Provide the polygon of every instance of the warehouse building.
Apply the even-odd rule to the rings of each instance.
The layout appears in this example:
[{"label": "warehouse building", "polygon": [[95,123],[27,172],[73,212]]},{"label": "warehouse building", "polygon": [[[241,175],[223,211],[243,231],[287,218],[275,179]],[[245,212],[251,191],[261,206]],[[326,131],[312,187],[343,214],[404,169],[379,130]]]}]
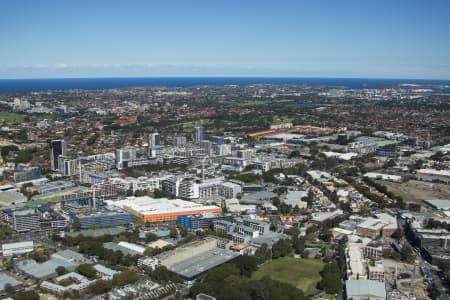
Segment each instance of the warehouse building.
[{"label": "warehouse building", "polygon": [[386,300],[386,290],[384,282],[377,281],[371,280],[346,280],[346,299],[361,300],[371,299],[372,300]]},{"label": "warehouse building", "polygon": [[76,252],[69,250],[63,250],[65,251],[60,251],[51,255],[49,260],[42,263],[39,263],[32,259],[29,259],[16,262],[15,265],[16,269],[27,276],[31,277],[38,280],[43,280],[58,276],[55,269],[60,266],[64,267],[69,271],[74,271],[78,265],[85,263],[92,263],[91,261],[80,254]]},{"label": "warehouse building", "polygon": [[24,242],[20,242],[12,243],[2,244],[2,255],[4,256],[8,256],[19,255],[32,252],[34,251],[34,245],[33,241],[22,241]]},{"label": "warehouse building", "polygon": [[104,266],[100,264],[95,264],[94,267],[97,273],[97,276],[104,280],[112,280],[114,275],[119,273],[119,272]]},{"label": "warehouse building", "polygon": [[232,260],[240,255],[240,253],[229,250],[218,248],[219,239],[213,238],[207,238],[201,241],[197,241],[175,249],[171,251],[162,253],[159,257],[161,264],[171,271],[186,279],[192,279],[205,272],[213,268]]},{"label": "warehouse building", "polygon": [[35,260],[29,259],[28,260],[18,261],[16,265],[17,270],[29,277],[31,277],[37,280],[43,280],[51,278],[56,276],[57,274],[55,270],[58,266],[62,266],[68,269],[68,267],[75,267],[70,264],[65,265],[58,263],[54,262],[53,260],[49,260],[43,263],[37,263]]},{"label": "warehouse building", "polygon": [[23,284],[15,278],[3,273],[0,273],[0,292],[5,290],[5,286],[8,285],[12,287],[12,288],[16,288]]},{"label": "warehouse building", "polygon": [[450,170],[446,170],[426,169],[418,169],[416,175],[417,179],[427,181],[437,181],[441,182],[450,183]]},{"label": "warehouse building", "polygon": [[179,199],[170,200],[166,198],[155,199],[147,196],[143,196],[141,197],[128,197],[124,200],[116,201],[108,201],[108,203],[121,208],[129,212],[139,219],[144,222],[149,222],[153,223],[158,222],[176,222],[178,216],[210,212],[214,212],[218,213],[222,212],[222,208],[212,205],[204,205]]},{"label": "warehouse building", "polygon": [[128,255],[132,256],[139,255],[143,255],[146,249],[146,248],[136,244],[123,241],[122,241],[118,243],[112,242],[107,242],[103,243],[103,248],[115,251],[119,251],[124,255]]},{"label": "warehouse building", "polygon": [[439,210],[443,210],[447,211],[450,210],[450,200],[446,199],[432,199],[428,200],[424,200],[424,202],[436,209]]},{"label": "warehouse building", "polygon": [[93,262],[92,261],[81,254],[72,250],[68,249],[64,250],[61,250],[51,255],[51,260],[55,262],[59,263],[63,265],[68,265],[77,266],[81,264],[90,264]]},{"label": "warehouse building", "polygon": [[278,196],[277,194],[272,192],[260,191],[261,192],[251,193],[243,195],[240,201],[241,204],[246,204],[261,205],[266,202],[272,202],[272,200]]},{"label": "warehouse building", "polygon": [[334,211],[324,212],[318,212],[314,213],[310,216],[312,216],[311,222],[315,224],[321,225],[322,224],[328,220],[330,220],[342,215],[343,213],[343,211],[338,209]]},{"label": "warehouse building", "polygon": [[307,202],[302,200],[308,196],[308,192],[306,191],[288,191],[286,197],[285,201],[284,199],[285,204],[290,205],[293,207],[297,206],[300,208],[307,208]]}]

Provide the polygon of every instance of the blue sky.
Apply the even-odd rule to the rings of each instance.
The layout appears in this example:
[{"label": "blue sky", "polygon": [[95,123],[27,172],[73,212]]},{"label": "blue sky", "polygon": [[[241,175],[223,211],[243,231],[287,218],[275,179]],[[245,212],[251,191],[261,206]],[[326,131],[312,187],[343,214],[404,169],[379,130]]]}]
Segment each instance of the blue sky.
[{"label": "blue sky", "polygon": [[450,79],[450,1],[400,0],[355,1],[345,0],[276,1],[254,0],[205,0],[117,1],[111,0],[41,1],[1,0],[0,5],[0,78],[104,77],[127,76],[268,76],[402,78]]}]

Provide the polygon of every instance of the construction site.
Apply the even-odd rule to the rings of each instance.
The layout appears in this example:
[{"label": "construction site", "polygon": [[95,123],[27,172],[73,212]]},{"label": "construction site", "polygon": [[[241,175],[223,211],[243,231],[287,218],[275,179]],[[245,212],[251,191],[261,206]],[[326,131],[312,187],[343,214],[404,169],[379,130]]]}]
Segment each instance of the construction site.
[{"label": "construction site", "polygon": [[431,299],[428,295],[427,289],[430,283],[429,280],[429,272],[427,275],[427,271],[420,268],[418,263],[414,264],[410,264],[388,259],[384,259],[383,262],[385,270],[385,277],[386,287],[388,295],[388,299],[397,300],[422,300]]}]

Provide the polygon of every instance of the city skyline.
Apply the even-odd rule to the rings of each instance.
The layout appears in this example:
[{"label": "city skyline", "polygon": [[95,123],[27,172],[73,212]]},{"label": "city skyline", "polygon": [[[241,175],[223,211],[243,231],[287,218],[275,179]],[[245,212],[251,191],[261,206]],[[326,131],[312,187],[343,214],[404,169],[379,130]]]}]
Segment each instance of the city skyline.
[{"label": "city skyline", "polygon": [[379,1],[375,3],[319,1],[312,3],[285,1],[283,5],[269,1],[247,1],[243,3],[236,1],[198,1],[194,4],[181,1],[148,2],[136,1],[132,4],[118,1],[74,2],[43,1],[38,3],[31,1],[16,1],[1,3],[0,34],[0,79],[27,78],[208,76],[337,77],[450,79],[450,44],[448,40],[450,24],[450,4],[446,1],[433,1],[432,5],[419,1]]},{"label": "city skyline", "polygon": [[310,300],[314,299],[375,300],[450,299],[450,40],[450,0],[394,0],[365,1],[357,0],[244,0],[94,0],[2,0],[0,10],[0,297],[13,300],[66,299],[109,299]]}]

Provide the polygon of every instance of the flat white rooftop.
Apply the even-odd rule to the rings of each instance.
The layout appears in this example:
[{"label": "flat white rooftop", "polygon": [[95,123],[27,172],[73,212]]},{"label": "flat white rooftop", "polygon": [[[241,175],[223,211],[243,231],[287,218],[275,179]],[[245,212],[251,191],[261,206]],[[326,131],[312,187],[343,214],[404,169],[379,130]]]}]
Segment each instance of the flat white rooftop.
[{"label": "flat white rooftop", "polygon": [[341,153],[337,152],[327,151],[328,152],[323,152],[324,155],[329,158],[330,157],[339,158],[337,159],[346,160],[350,160],[354,157],[358,156],[358,154],[356,153],[351,152],[345,153]]},{"label": "flat white rooftop", "polygon": [[402,177],[400,176],[387,174],[371,172],[369,172],[364,174],[364,177],[366,177],[374,179],[379,179],[386,180],[397,181],[395,182],[401,181]]},{"label": "flat white rooftop", "polygon": [[159,198],[157,199],[146,196],[140,197],[127,197],[126,199],[117,201],[108,201],[108,204],[116,206],[122,208],[128,208],[143,215],[157,214],[164,213],[182,212],[194,210],[210,209],[214,209],[219,207],[212,205],[207,205],[207,206],[194,202],[177,199],[170,200],[166,198]]},{"label": "flat white rooftop", "polygon": [[362,228],[375,230],[388,229],[397,229],[397,223],[395,217],[391,216],[388,214],[382,213],[384,214],[377,214],[376,217],[378,218],[368,218],[357,226],[358,228]]},{"label": "flat white rooftop", "polygon": [[450,200],[446,199],[431,199],[429,200],[425,200],[423,201],[439,210],[450,210]]},{"label": "flat white rooftop", "polygon": [[439,176],[450,177],[450,170],[445,170],[427,169],[419,169],[418,171],[417,169],[417,174],[430,175]]}]

